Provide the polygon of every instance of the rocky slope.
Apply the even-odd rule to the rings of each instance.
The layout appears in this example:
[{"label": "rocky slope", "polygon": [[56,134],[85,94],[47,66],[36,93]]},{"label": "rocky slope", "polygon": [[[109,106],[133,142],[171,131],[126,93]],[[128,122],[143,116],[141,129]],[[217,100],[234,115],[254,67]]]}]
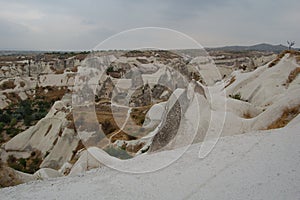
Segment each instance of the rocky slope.
[{"label": "rocky slope", "polygon": [[[299,117],[290,122],[289,126],[282,129],[275,130],[250,132],[246,134],[221,138],[216,146],[210,154],[204,159],[199,159],[198,155],[201,143],[196,144],[191,146],[189,150],[179,159],[171,165],[161,170],[149,173],[139,174],[133,174],[121,172],[103,166],[97,169],[76,176],[37,181],[13,187],[5,188],[0,190],[0,198],[4,200],[19,199],[100,199],[141,199],[141,197],[148,199],[298,199],[300,192],[299,188],[300,182],[300,170],[299,147],[300,137],[299,132],[300,128],[299,123]],[[166,151],[155,154],[147,155],[148,158],[155,157],[161,161],[175,153],[179,149],[171,151]],[[133,159],[138,163],[140,161],[138,157]]]},{"label": "rocky slope", "polygon": [[[108,57],[109,67],[105,70],[95,67],[87,71],[87,75],[81,74],[85,68],[86,63],[81,63],[76,72],[66,68],[61,74],[57,74],[53,71],[40,76],[36,79],[28,78],[23,85],[20,78],[9,79],[14,87],[8,88],[7,78],[1,82],[7,86],[0,92],[3,96],[1,106],[5,107],[16,99],[4,94],[17,93],[20,99],[34,98],[37,94],[44,95],[48,98],[58,96],[57,92],[62,91],[60,100],[56,101],[51,108],[48,114],[34,125],[2,145],[1,152],[1,159],[6,162],[25,168],[33,163],[38,170],[33,174],[26,174],[15,171],[16,176],[24,182],[36,179],[42,179],[70,174],[76,175],[85,171],[103,165],[95,158],[103,156],[114,161],[115,157],[126,159],[134,157],[139,158],[141,154],[151,154],[157,151],[180,149],[192,143],[204,142],[204,147],[209,140],[216,142],[220,136],[237,135],[253,131],[284,127],[300,113],[300,98],[299,53],[293,51],[284,53],[274,60],[248,72],[241,69],[225,76],[210,70],[212,65],[213,61],[202,57],[190,58],[179,56],[173,53],[149,51],[133,51],[121,55]],[[86,77],[89,84],[84,85],[85,99],[73,94],[73,103],[71,95],[68,91],[74,91],[74,84],[76,80],[84,80]],[[81,109],[79,115],[73,115],[76,107]],[[94,105],[93,116],[90,112],[90,105]],[[96,123],[90,123],[92,118],[99,121]],[[90,97],[94,102],[86,102]],[[74,109],[74,98],[77,105]],[[104,75],[97,79],[100,73]],[[212,149],[206,148],[207,153]],[[196,71],[197,66],[200,72]]]}]

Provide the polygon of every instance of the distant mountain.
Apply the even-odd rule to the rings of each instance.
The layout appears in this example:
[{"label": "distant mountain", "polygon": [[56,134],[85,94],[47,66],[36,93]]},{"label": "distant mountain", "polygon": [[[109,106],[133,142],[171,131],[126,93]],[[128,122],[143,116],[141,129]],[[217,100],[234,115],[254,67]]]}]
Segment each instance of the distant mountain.
[{"label": "distant mountain", "polygon": [[35,54],[44,53],[47,51],[33,51],[27,50],[29,51],[23,50],[0,50],[0,56],[13,55],[22,55]]},{"label": "distant mountain", "polygon": [[288,47],[283,45],[274,45],[263,43],[261,44],[259,44],[251,46],[229,46],[214,48],[210,48],[210,50],[214,50],[231,51],[257,51],[274,52],[280,52],[284,50],[288,49]]}]

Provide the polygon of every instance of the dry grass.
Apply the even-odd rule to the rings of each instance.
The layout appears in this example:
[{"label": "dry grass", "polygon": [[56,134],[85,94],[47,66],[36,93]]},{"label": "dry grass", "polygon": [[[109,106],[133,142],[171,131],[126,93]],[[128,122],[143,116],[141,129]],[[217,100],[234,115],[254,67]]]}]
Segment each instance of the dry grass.
[{"label": "dry grass", "polygon": [[40,169],[39,167],[42,162],[42,155],[40,151],[36,149],[32,151],[30,157],[25,159],[23,158],[17,158],[12,155],[9,155],[7,159],[7,165],[12,168],[18,171],[22,171],[21,172],[33,174]]},{"label": "dry grass", "polygon": [[0,89],[3,90],[9,89],[13,89],[17,86],[15,85],[13,80],[8,80],[4,82],[0,85]]},{"label": "dry grass", "polygon": [[293,56],[298,64],[300,64],[300,51],[293,50],[289,50],[290,56]]},{"label": "dry grass", "polygon": [[64,73],[64,69],[56,69],[55,67],[51,66],[50,69],[56,74],[63,74]]},{"label": "dry grass", "polygon": [[55,70],[55,74],[63,74],[64,73],[64,69],[59,69],[61,70]]},{"label": "dry grass", "polygon": [[97,104],[95,108],[98,121],[102,126],[102,129],[105,135],[107,135],[117,130],[118,130],[119,127],[118,126],[114,119],[114,116],[111,109],[111,106],[109,105],[101,104]]},{"label": "dry grass", "polygon": [[137,153],[140,149],[144,147],[145,143],[141,142],[143,143],[141,143],[134,145],[129,145],[126,147],[126,151],[130,152],[131,153]]},{"label": "dry grass", "polygon": [[15,104],[21,101],[21,98],[15,93],[3,93],[6,97],[8,99],[12,102],[11,103]]},{"label": "dry grass", "polygon": [[[83,149],[85,149],[85,147],[81,140],[79,140],[79,141],[76,148],[72,153],[73,153],[71,158],[70,161],[71,164],[75,164],[76,162],[79,158],[80,157],[75,156],[78,154],[76,153]],[[64,174],[66,175],[69,173]]]},{"label": "dry grass", "polygon": [[78,72],[78,67],[76,66],[75,65],[72,69],[71,67],[71,71],[75,73]]},{"label": "dry grass", "polygon": [[[78,119],[74,119],[76,123],[80,126],[80,130],[95,130],[100,123],[103,131],[107,138],[110,138],[112,143],[118,140],[127,140],[125,141],[137,139],[140,136],[135,134],[144,132],[139,129],[145,120],[145,116],[147,112],[152,106],[148,106],[137,108],[132,109],[131,116],[132,120],[128,120],[123,130],[120,131],[120,126],[126,121],[124,121],[128,112],[128,110],[124,108],[118,108],[114,107],[114,110],[111,109],[111,105],[105,101],[95,105],[95,109],[98,122],[99,123],[95,123],[93,119],[94,113],[87,108],[82,108],[81,115]],[[70,122],[70,128],[74,128],[73,118],[71,112],[67,117]]]},{"label": "dry grass", "polygon": [[129,135],[123,131],[120,131],[118,134],[114,135],[111,139],[111,143],[113,143],[118,140],[124,140],[126,141],[138,139],[136,137]]},{"label": "dry grass", "polygon": [[[67,87],[48,86],[46,87],[37,87],[36,90],[36,95],[40,97],[42,97],[47,101],[54,101],[59,100],[69,91]],[[45,92],[46,88],[49,91]]]},{"label": "dry grass", "polygon": [[225,87],[226,88],[232,84],[236,79],[235,76],[231,78],[230,81]]},{"label": "dry grass", "polygon": [[286,108],[283,112],[281,116],[275,121],[267,127],[267,130],[271,129],[275,129],[284,127],[293,119],[300,113],[300,105],[297,106],[292,108]]},{"label": "dry grass", "polygon": [[294,50],[288,50],[285,52],[289,53],[294,56],[300,56],[300,51]]},{"label": "dry grass", "polygon": [[49,133],[52,128],[52,124],[51,123],[47,130],[44,136],[45,136]]},{"label": "dry grass", "polygon": [[149,106],[145,106],[137,108],[132,109],[132,112],[130,113],[131,117],[136,124],[137,125],[143,125],[145,118],[146,114],[152,106],[153,105],[147,105]]},{"label": "dry grass", "polygon": [[300,63],[300,55],[296,56],[295,57],[296,61],[299,65]]},{"label": "dry grass", "polygon": [[286,82],[287,87],[292,81],[296,79],[296,78],[300,73],[300,67],[295,68],[293,71],[291,71]]},{"label": "dry grass", "polygon": [[289,53],[286,51],[284,51],[278,55],[277,58],[270,63],[269,63],[268,67],[270,68],[274,66],[279,63],[282,58],[283,58],[286,53]]},{"label": "dry grass", "polygon": [[87,56],[89,54],[85,53],[80,53],[76,55],[75,58],[80,60],[80,61],[84,60]]},{"label": "dry grass", "polygon": [[[95,107],[96,114],[98,123],[95,123],[94,118],[94,111],[90,108],[86,107],[82,107],[81,111],[80,112],[80,117],[74,119],[75,123],[81,128],[78,130],[93,131],[97,129],[100,123],[102,125],[102,129],[105,135],[107,136],[112,133],[118,130],[119,128],[116,122],[115,121],[115,117],[122,117],[126,116],[126,111],[119,111],[113,115],[110,105],[100,104],[96,104]],[[72,114],[70,114],[66,117],[71,120],[72,118]]]},{"label": "dry grass", "polygon": [[26,85],[25,82],[21,81],[20,84],[21,87],[24,87]]},{"label": "dry grass", "polygon": [[300,61],[300,52],[295,50],[286,50],[282,52],[277,56],[277,58],[270,63],[268,67],[270,68],[277,64],[285,55],[285,54],[289,53],[291,55],[289,56],[294,56],[297,62],[299,63]]},{"label": "dry grass", "polygon": [[5,187],[14,186],[22,183],[22,182],[17,176],[15,172],[1,161],[1,158],[0,160],[0,188]]},{"label": "dry grass", "polygon": [[249,111],[243,114],[243,118],[248,119],[249,119],[253,118]]}]

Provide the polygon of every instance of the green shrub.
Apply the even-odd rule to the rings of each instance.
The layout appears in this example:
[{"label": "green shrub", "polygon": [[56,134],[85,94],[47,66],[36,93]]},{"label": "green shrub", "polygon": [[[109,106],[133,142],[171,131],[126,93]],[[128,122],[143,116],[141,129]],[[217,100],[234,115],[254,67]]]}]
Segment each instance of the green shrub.
[{"label": "green shrub", "polygon": [[4,130],[5,124],[2,122],[0,122],[0,133]]},{"label": "green shrub", "polygon": [[20,165],[24,167],[25,169],[26,165],[26,160],[24,158],[20,158],[18,161]]},{"label": "green shrub", "polygon": [[24,118],[24,123],[26,126],[30,126],[33,120],[33,117],[30,115],[26,115]]},{"label": "green shrub", "polygon": [[231,97],[238,100],[241,100],[241,94],[239,93],[237,93],[231,96]]},{"label": "green shrub", "polygon": [[110,72],[114,72],[114,68],[115,67],[112,66],[108,67],[106,71],[109,73]]},{"label": "green shrub", "polygon": [[24,167],[22,167],[18,161],[19,160],[12,155],[9,155],[8,160],[7,158],[7,162],[8,166],[14,169],[19,171],[23,171]]},{"label": "green shrub", "polygon": [[31,156],[32,157],[26,159],[22,158],[16,159],[13,155],[9,155],[7,162],[8,166],[16,170],[23,172],[32,174],[39,170],[40,169],[39,166],[41,164],[42,160],[41,158],[36,156],[37,155]]},{"label": "green shrub", "polygon": [[42,160],[39,158],[34,158],[30,164],[29,165],[27,171],[27,173],[31,173],[32,174],[39,170],[40,169],[39,166]]},{"label": "green shrub", "polygon": [[38,111],[32,115],[32,118],[35,120],[39,120],[43,118],[47,115],[47,112],[45,111]]},{"label": "green shrub", "polygon": [[16,118],[12,118],[10,123],[10,127],[14,127],[17,123],[17,119]]},{"label": "green shrub", "polygon": [[1,132],[0,133],[0,143],[1,143],[5,142],[3,136]]},{"label": "green shrub", "polygon": [[22,131],[20,129],[12,127],[10,127],[6,129],[6,133],[11,137],[13,137],[20,133]]},{"label": "green shrub", "polygon": [[0,116],[0,122],[3,122],[5,124],[9,124],[11,120],[11,117],[8,113],[4,112],[5,113],[1,113]]}]

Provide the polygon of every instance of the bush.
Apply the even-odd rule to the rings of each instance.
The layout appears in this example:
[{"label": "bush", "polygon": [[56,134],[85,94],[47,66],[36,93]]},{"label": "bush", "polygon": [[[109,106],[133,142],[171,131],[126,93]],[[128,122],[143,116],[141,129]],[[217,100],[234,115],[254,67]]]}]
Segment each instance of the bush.
[{"label": "bush", "polygon": [[42,160],[39,158],[34,158],[30,164],[29,165],[27,171],[26,169],[27,173],[28,173],[32,174],[39,170],[40,169],[39,166],[41,164]]},{"label": "bush", "polygon": [[30,115],[26,115],[28,116],[25,116],[24,120],[24,124],[27,126],[30,126],[33,120],[32,116]]},{"label": "bush", "polygon": [[34,173],[40,169],[39,166],[41,164],[42,160],[39,156],[40,155],[33,154],[35,155],[31,155],[31,157],[26,159],[22,158],[16,159],[13,155],[9,155],[7,162],[8,166],[16,170],[23,172],[32,174]]},{"label": "bush", "polygon": [[239,92],[233,95],[229,95],[229,97],[230,97],[237,100],[244,101],[246,101],[242,99],[242,96],[240,92]]},{"label": "bush", "polygon": [[43,118],[47,115],[47,112],[46,111],[42,112],[40,111],[38,111],[32,115],[32,118],[35,120],[39,120]]},{"label": "bush", "polygon": [[114,72],[114,68],[115,67],[111,66],[107,68],[106,72],[109,73],[110,72]]},{"label": "bush", "polygon": [[116,129],[116,128],[112,122],[108,119],[105,119],[103,123],[100,125],[102,125],[102,129],[103,131],[106,135],[115,131]]},{"label": "bush", "polygon": [[18,161],[20,165],[24,167],[25,169],[26,165],[26,160],[24,158],[20,158]]},{"label": "bush", "polygon": [[2,122],[0,122],[0,134],[4,129],[5,124]]},{"label": "bush", "polygon": [[19,132],[20,134],[20,129],[12,127],[11,127],[7,129],[6,128],[6,133],[11,137],[13,137],[17,135]]},{"label": "bush", "polygon": [[16,170],[21,171],[23,170],[23,168],[19,163],[17,159],[17,157],[16,159],[13,155],[9,155],[9,158],[8,156],[7,162],[8,166]]},{"label": "bush", "polygon": [[[20,131],[17,126],[18,126],[19,121],[20,122],[27,126],[30,126],[35,122],[46,116],[49,110],[53,103],[54,102],[41,101],[40,99],[38,100],[27,100],[21,101],[17,104],[10,104],[8,108],[4,110],[0,110],[0,133],[6,130],[6,133],[11,137],[13,137],[19,133]],[[3,139],[3,135],[2,137],[1,142]]]},{"label": "bush", "polygon": [[12,118],[10,123],[10,127],[14,127],[17,123],[17,119],[16,118]]},{"label": "bush", "polygon": [[0,122],[4,122],[2,123],[6,124],[10,123],[11,119],[11,116],[5,112],[5,113],[0,114]]},{"label": "bush", "polygon": [[241,94],[239,93],[237,93],[233,95],[230,97],[238,100],[241,100]]},{"label": "bush", "polygon": [[1,143],[5,142],[3,136],[1,132],[0,133],[0,143]]}]

